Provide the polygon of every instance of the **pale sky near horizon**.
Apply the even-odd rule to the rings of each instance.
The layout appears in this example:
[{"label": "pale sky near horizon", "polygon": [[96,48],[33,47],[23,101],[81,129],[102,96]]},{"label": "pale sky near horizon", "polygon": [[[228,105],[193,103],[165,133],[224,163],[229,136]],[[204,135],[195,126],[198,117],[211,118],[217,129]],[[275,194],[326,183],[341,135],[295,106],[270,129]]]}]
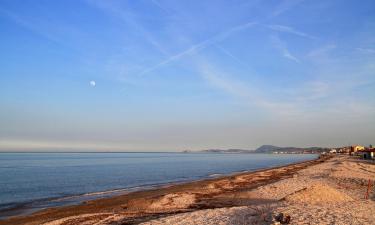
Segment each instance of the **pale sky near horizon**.
[{"label": "pale sky near horizon", "polygon": [[73,0],[55,1],[33,0],[0,0],[0,151],[49,151],[68,150],[87,151],[173,151],[215,148],[236,148],[253,149],[264,144],[305,147],[310,146],[328,147],[354,144],[375,145],[375,0],[271,0],[197,1],[151,0],[128,1],[102,0]]}]

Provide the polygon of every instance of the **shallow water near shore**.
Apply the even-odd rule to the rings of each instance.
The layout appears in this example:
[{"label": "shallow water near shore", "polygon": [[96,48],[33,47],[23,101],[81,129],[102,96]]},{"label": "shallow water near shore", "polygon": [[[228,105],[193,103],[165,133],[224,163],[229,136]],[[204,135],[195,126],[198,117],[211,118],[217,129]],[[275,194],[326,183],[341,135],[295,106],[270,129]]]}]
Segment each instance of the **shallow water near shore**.
[{"label": "shallow water near shore", "polygon": [[300,154],[287,154],[283,155],[265,154],[229,154],[177,153],[0,153],[0,220],[8,216],[25,214],[25,212],[31,212],[44,208],[63,205],[76,204],[82,201],[119,194],[131,191],[150,188],[163,184],[192,181],[197,179],[212,178],[237,172],[250,171],[315,159],[318,155]]}]

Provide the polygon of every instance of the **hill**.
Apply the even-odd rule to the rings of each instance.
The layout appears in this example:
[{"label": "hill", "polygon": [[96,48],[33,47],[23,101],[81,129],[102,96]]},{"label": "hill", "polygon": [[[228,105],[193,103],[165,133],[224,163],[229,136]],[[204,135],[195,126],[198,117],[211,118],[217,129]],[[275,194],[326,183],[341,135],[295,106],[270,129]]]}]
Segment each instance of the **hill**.
[{"label": "hill", "polygon": [[206,149],[208,150],[192,151],[186,150],[182,152],[187,153],[229,153],[227,154],[232,153],[232,154],[239,153],[254,153],[254,151],[252,150],[236,149]]},{"label": "hill", "polygon": [[314,147],[305,148],[293,147],[281,147],[270,145],[263,145],[261,146],[255,150],[255,153],[320,153],[329,151],[329,149],[328,148]]}]

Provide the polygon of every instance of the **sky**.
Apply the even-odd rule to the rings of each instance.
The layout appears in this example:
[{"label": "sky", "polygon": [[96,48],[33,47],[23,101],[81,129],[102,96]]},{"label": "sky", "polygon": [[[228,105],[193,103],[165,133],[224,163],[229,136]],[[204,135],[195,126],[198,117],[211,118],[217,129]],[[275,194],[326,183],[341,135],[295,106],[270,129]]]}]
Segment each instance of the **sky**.
[{"label": "sky", "polygon": [[59,1],[37,0],[0,0],[0,151],[172,151],[226,148],[254,149],[264,144],[304,147],[313,146],[331,147],[358,144],[364,145],[375,144],[375,1],[371,0],[231,0],[182,1],[168,0],[71,0]]}]

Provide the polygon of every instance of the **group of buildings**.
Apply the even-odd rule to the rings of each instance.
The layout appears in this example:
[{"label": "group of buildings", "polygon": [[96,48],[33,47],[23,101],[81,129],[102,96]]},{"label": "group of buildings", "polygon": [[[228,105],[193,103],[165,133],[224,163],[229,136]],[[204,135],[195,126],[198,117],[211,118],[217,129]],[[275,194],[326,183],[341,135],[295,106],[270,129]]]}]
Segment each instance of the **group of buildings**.
[{"label": "group of buildings", "polygon": [[364,159],[371,159],[375,160],[375,148],[371,145],[368,147],[357,145],[352,145],[354,146],[349,146],[333,149],[331,149],[329,153],[350,154],[348,155],[358,156]]}]

